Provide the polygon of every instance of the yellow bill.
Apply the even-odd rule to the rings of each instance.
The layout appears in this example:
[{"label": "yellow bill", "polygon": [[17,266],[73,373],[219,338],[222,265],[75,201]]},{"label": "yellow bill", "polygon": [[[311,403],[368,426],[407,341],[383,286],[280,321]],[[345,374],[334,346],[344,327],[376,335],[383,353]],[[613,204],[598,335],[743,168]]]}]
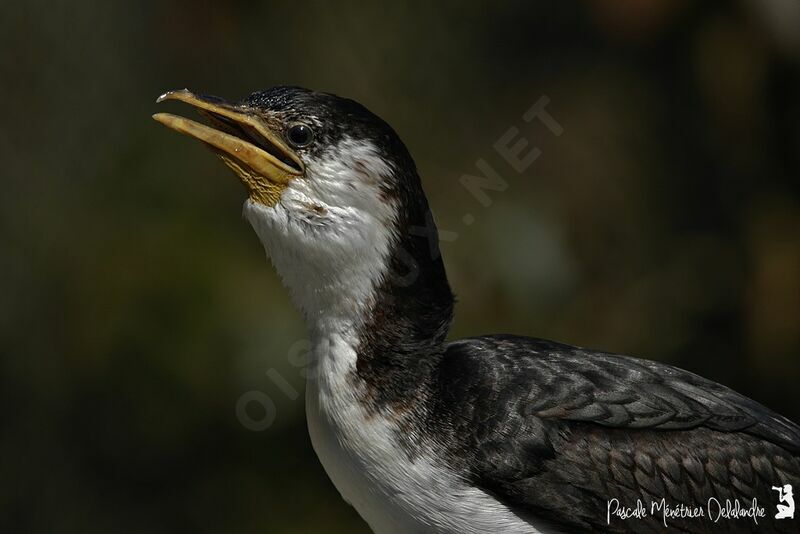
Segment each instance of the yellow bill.
[{"label": "yellow bill", "polygon": [[196,95],[187,90],[165,92],[157,101],[177,100],[191,105],[213,124],[208,125],[168,113],[159,113],[152,116],[155,120],[174,130],[199,140],[212,149],[237,175],[248,190],[250,198],[267,206],[274,206],[290,180],[304,175],[304,166],[302,160],[281,138],[282,126],[277,119],[268,117],[254,109],[243,106],[230,104],[218,98]]}]

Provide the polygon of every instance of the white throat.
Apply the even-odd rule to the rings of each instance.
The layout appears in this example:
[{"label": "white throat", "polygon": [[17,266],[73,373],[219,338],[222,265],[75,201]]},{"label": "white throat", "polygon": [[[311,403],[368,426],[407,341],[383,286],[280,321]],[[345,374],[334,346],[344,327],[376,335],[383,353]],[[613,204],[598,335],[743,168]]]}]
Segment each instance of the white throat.
[{"label": "white throat", "polygon": [[374,303],[374,291],[387,274],[387,260],[394,241],[393,229],[396,221],[396,205],[384,197],[380,185],[393,170],[377,153],[371,144],[344,140],[329,156],[307,165],[308,177],[292,180],[276,206],[269,208],[250,200],[245,203],[244,214],[256,232],[274,266],[291,293],[294,304],[302,313],[312,335],[359,327]]}]

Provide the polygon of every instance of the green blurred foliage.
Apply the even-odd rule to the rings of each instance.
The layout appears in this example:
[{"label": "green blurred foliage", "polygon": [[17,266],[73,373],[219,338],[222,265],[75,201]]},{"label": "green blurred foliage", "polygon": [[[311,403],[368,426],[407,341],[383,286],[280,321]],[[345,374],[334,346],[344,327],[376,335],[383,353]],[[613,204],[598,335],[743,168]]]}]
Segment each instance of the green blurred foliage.
[{"label": "green blurred foliage", "polygon": [[[415,155],[441,230],[457,233],[441,245],[459,301],[453,336],[492,332],[529,334],[674,363],[731,386],[795,419],[800,418],[800,72],[796,3],[593,0],[584,2],[457,2],[417,5],[357,2],[91,2],[11,2],[0,19],[0,147],[3,193],[0,197],[0,332],[3,356],[0,362],[0,529],[4,532],[367,532],[357,515],[341,501],[313,454],[305,429],[302,396],[295,398],[266,374],[271,368],[300,393],[304,382],[296,357],[306,331],[240,213],[242,187],[208,152],[151,121],[156,95],[183,86],[232,98],[277,84],[297,84],[356,98],[393,124]],[[491,148],[496,139],[512,125],[543,153],[526,173],[516,174]],[[490,162],[510,185],[485,208],[458,183],[480,157]],[[276,402],[275,423],[263,432],[247,430],[236,415],[237,399],[255,389]],[[524,124],[520,115],[543,94],[565,133],[556,138],[538,123]]]}]

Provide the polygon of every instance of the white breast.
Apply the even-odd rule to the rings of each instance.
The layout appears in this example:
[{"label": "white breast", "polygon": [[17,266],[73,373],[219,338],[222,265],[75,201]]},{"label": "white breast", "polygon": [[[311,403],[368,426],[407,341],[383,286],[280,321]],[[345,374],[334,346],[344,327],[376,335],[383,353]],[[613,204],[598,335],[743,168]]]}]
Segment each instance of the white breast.
[{"label": "white breast", "polygon": [[315,338],[314,347],[315,360],[314,372],[309,375],[306,406],[309,430],[314,448],[327,473],[346,501],[352,504],[377,534],[440,533],[466,534],[491,533],[536,533],[545,531],[523,521],[495,499],[479,489],[467,484],[438,461],[434,449],[411,460],[396,439],[396,428],[388,417],[368,414],[359,401],[359,384],[353,382],[356,354],[349,339],[340,334]]}]

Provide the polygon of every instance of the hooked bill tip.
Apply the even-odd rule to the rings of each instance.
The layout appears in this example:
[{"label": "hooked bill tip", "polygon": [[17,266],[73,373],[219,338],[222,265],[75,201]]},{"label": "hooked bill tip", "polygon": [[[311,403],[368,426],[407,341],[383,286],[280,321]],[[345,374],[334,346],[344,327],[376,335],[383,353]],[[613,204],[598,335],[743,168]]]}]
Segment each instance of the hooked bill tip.
[{"label": "hooked bill tip", "polygon": [[156,99],[156,103],[160,103],[173,97],[173,95],[180,94],[190,93],[190,91],[186,88],[182,89],[176,90],[171,90],[166,92],[162,94]]}]

